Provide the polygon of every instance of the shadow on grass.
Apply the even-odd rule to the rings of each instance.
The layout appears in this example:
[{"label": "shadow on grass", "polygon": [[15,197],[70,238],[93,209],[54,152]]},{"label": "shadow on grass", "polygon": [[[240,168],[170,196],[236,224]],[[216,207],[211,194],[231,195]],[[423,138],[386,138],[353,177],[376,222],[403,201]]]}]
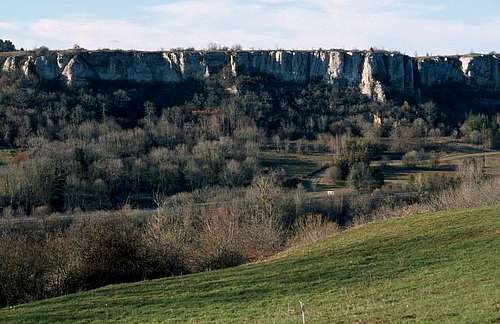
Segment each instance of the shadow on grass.
[{"label": "shadow on grass", "polygon": [[384,175],[387,180],[396,180],[404,178],[407,176],[421,173],[430,172],[452,172],[456,171],[456,166],[449,164],[445,165],[441,165],[437,167],[429,167],[421,166],[413,167],[394,165],[388,165],[384,166],[383,171]]}]

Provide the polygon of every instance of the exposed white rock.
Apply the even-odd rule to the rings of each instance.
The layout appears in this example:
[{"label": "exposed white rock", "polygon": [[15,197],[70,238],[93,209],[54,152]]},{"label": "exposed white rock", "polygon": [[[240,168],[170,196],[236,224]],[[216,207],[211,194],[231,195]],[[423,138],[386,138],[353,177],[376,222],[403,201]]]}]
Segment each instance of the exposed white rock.
[{"label": "exposed white rock", "polygon": [[28,56],[22,65],[21,69],[24,75],[28,77],[32,76],[34,73],[34,64],[35,60],[33,56]]},{"label": "exposed white rock", "polygon": [[65,79],[68,85],[78,87],[87,85],[90,81],[94,80],[98,80],[97,76],[89,66],[77,55],[72,58],[65,67],[62,73],[62,75]]},{"label": "exposed white rock", "polygon": [[460,60],[462,64],[462,70],[463,74],[469,77],[470,77],[469,68],[470,63],[473,61],[473,57],[469,56],[463,56],[465,57],[461,57]]},{"label": "exposed white rock", "polygon": [[472,59],[468,65],[467,75],[469,78],[469,83],[474,86],[483,87],[492,89],[496,90],[500,90],[500,65],[498,57],[491,55],[480,55],[472,58]]},{"label": "exposed white rock", "polygon": [[18,68],[18,62],[16,58],[17,57],[8,57],[5,61],[3,65],[2,70],[6,72],[16,72]]},{"label": "exposed white rock", "polygon": [[360,88],[361,93],[377,101],[384,102],[386,98],[382,83],[378,80],[376,80],[377,75],[381,75],[386,72],[386,68],[383,60],[380,60],[380,57],[375,55],[370,54],[365,57],[361,81]]},{"label": "exposed white rock", "polygon": [[61,79],[71,86],[84,86],[94,81],[166,82],[173,83],[191,79],[202,80],[224,71],[234,76],[249,74],[267,75],[282,81],[305,83],[313,81],[321,81],[335,83],[345,87],[359,88],[362,93],[378,101],[386,100],[388,92],[393,91],[411,95],[421,87],[430,87],[452,83],[460,83],[492,90],[500,90],[500,58],[496,55],[474,55],[414,58],[398,53],[378,51],[355,51],[333,50],[303,51],[273,50],[275,51],[240,51],[236,52],[210,51],[131,52],[119,51],[70,51],[52,52],[37,56],[30,54],[4,58],[1,70],[12,72],[20,70],[27,76],[34,75],[46,80]]}]

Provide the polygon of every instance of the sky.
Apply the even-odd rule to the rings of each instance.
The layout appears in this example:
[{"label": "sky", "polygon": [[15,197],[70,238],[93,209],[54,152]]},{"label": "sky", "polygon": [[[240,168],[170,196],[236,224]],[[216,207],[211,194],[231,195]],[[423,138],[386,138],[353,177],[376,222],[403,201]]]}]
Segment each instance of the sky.
[{"label": "sky", "polygon": [[246,49],[267,49],[276,48],[297,49],[330,48],[367,49],[371,47],[390,50],[396,50],[409,54],[454,54],[474,52],[488,53],[493,51],[500,52],[500,0],[494,0],[308,0],[63,0],[15,0],[4,6],[0,13],[0,39],[10,39],[19,47],[29,49],[41,46],[47,46],[52,49],[70,48],[75,44],[88,49],[110,48],[156,50],[184,47],[205,48],[211,42],[228,46],[239,44]]}]

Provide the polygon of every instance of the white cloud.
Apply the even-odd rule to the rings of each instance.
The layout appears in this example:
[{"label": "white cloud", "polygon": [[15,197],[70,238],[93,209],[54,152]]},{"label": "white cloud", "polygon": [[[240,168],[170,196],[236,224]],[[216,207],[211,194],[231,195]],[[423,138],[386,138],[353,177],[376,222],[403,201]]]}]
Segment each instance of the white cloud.
[{"label": "white cloud", "polygon": [[273,0],[253,2],[242,2],[234,0],[207,1],[203,0],[191,0],[176,2],[153,8],[166,20],[183,23],[186,28],[183,33],[187,39],[201,38],[205,40],[215,40],[227,44],[238,41],[249,47],[272,47],[279,46],[289,48],[335,47],[360,48],[367,48],[371,46],[385,47],[409,52],[418,51],[453,53],[468,50],[472,47],[485,51],[500,44],[500,36],[497,32],[500,21],[487,23],[471,24],[422,18],[424,12],[444,10],[444,6],[416,4],[412,1],[392,0],[305,0],[299,3],[282,0]]},{"label": "white cloud", "polygon": [[13,30],[17,29],[17,25],[13,23],[9,22],[0,21],[0,29],[5,30]]},{"label": "white cloud", "polygon": [[74,43],[87,48],[141,48],[152,49],[160,40],[162,33],[153,26],[145,26],[124,21],[116,20],[50,19],[43,19],[33,24],[30,29],[30,33],[34,38],[36,43],[35,46],[44,44],[62,48],[72,46]]},{"label": "white cloud", "polygon": [[447,9],[441,5],[427,5],[406,0],[279,0],[244,1],[240,0],[188,0],[172,2],[145,10],[146,17],[137,21],[72,19],[68,18],[44,19],[33,23],[26,33],[17,33],[19,40],[24,38],[26,47],[45,44],[51,47],[68,47],[75,43],[88,48],[133,48],[149,50],[182,46],[204,47],[211,41],[227,45],[240,43],[246,48],[311,48],[315,47],[332,48],[367,48],[371,46],[383,47],[412,53],[417,50],[421,53],[454,53],[468,51],[472,48],[478,51],[498,50],[500,42],[500,20],[470,24],[426,18],[425,13]]}]

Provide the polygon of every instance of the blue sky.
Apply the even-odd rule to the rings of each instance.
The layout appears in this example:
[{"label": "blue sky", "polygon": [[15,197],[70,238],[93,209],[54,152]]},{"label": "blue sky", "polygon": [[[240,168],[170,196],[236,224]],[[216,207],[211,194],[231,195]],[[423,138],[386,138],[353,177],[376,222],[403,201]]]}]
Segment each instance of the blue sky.
[{"label": "blue sky", "polygon": [[292,49],[327,48],[363,48],[376,47],[412,53],[452,54],[473,51],[481,52],[500,51],[500,0],[440,0],[282,0],[96,0],[43,0],[16,0],[0,11],[0,38],[12,39],[19,46],[29,48],[44,45],[54,48],[67,48],[77,44],[87,48],[116,48],[153,50],[193,46],[201,49],[211,42],[227,45],[240,44],[245,48],[288,48]]}]

